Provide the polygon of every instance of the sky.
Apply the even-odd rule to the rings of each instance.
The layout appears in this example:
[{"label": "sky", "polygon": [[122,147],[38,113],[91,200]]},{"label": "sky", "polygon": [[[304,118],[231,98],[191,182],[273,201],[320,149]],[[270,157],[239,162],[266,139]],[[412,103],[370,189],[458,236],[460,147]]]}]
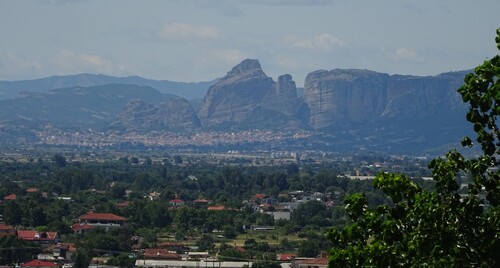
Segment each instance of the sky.
[{"label": "sky", "polygon": [[247,58],[258,59],[265,73],[274,79],[283,74],[291,74],[298,86],[302,86],[307,73],[322,69],[348,68],[365,69],[392,74],[435,75],[444,72],[471,69],[498,53],[494,40],[496,28],[500,28],[500,1],[496,0],[378,0],[143,0],[0,0],[0,80],[25,80],[57,75],[88,73],[122,76],[136,75],[152,79],[190,82],[209,81],[223,76],[235,65]]}]

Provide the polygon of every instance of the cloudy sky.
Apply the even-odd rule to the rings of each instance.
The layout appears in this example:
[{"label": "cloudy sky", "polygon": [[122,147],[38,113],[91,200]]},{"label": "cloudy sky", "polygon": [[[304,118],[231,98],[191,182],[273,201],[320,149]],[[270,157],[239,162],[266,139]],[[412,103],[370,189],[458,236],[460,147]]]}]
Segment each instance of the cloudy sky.
[{"label": "cloudy sky", "polygon": [[433,75],[443,72],[470,69],[497,53],[494,41],[495,29],[500,27],[500,0],[409,0],[171,0],[151,0],[143,1],[121,0],[38,0],[29,1],[0,0],[0,80],[34,79],[47,76],[83,73],[97,73],[120,76],[137,75],[147,78],[177,81],[207,81],[224,75],[236,64],[246,58],[258,59],[266,73],[275,79],[278,75],[290,73],[300,87],[309,72],[320,69],[359,68],[394,74]]}]

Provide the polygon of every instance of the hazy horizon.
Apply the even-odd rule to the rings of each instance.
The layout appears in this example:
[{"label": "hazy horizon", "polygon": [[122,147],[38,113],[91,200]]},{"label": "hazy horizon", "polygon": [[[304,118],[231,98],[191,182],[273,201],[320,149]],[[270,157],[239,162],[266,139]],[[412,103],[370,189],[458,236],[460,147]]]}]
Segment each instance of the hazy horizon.
[{"label": "hazy horizon", "polygon": [[217,0],[151,1],[40,0],[36,1],[0,1],[0,34],[4,37],[0,46],[0,80],[26,80],[58,75],[71,75],[85,73],[119,76],[139,76],[150,79],[189,82],[210,81],[222,76],[235,65],[245,58],[259,59],[266,74],[276,79],[280,74],[290,73],[298,85],[302,85],[307,73],[321,69],[350,68],[365,69],[392,74],[433,75],[445,72],[471,69],[497,53],[494,41],[495,29],[499,27],[497,13],[500,8],[500,2],[489,0],[472,2],[468,1],[370,1],[300,0],[282,1]]}]

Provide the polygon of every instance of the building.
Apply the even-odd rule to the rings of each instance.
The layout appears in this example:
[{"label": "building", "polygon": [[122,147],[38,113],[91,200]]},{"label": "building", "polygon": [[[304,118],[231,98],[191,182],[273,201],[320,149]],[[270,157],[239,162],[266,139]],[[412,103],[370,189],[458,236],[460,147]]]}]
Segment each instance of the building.
[{"label": "building", "polygon": [[74,243],[58,243],[55,247],[52,255],[58,259],[71,260],[73,255],[76,253],[77,249]]},{"label": "building", "polygon": [[172,208],[177,208],[185,205],[185,201],[180,199],[174,199],[169,201],[169,206],[174,207]]},{"label": "building", "polygon": [[105,228],[107,231],[111,228],[121,227],[125,222],[126,218],[110,213],[99,213],[89,212],[83,215],[82,215],[77,218],[78,223],[82,224],[86,224],[94,227],[98,227]]},{"label": "building", "polygon": [[6,196],[5,195],[4,200],[15,200],[17,199],[17,195],[15,194],[10,194]]},{"label": "building", "polygon": [[326,257],[321,257],[319,258],[311,259],[297,260],[292,266],[292,267],[297,268],[327,268],[328,266],[328,258]]},{"label": "building", "polygon": [[234,268],[251,267],[254,262],[236,262],[226,261],[228,262],[222,261],[208,261],[202,260],[198,261],[166,260],[152,260],[146,259],[144,260],[136,260],[135,267],[161,268],[174,267],[196,268],[203,267],[209,267],[230,268]]},{"label": "building", "polygon": [[59,265],[55,263],[47,261],[37,260],[32,260],[21,265],[21,267],[31,267],[44,268],[48,268],[59,267]]},{"label": "building", "polygon": [[13,226],[2,224],[0,224],[0,237],[2,237],[10,235],[16,235],[16,230]]},{"label": "building", "polygon": [[72,225],[71,228],[75,234],[81,234],[89,232],[94,228],[94,226],[86,223],[76,223]]},{"label": "building", "polygon": [[153,259],[172,260],[180,260],[182,259],[180,255],[169,250],[164,248],[146,248],[144,252],[144,258],[149,259]]},{"label": "building", "polygon": [[35,230],[17,230],[17,235],[19,239],[26,241],[34,242],[41,245],[45,245],[54,244],[58,243],[58,233],[56,232],[39,232]]}]

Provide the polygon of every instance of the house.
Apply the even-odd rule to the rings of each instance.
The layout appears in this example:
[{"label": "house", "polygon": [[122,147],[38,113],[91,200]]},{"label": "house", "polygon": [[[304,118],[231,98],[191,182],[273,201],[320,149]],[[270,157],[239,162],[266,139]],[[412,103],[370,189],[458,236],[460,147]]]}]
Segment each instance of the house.
[{"label": "house", "polygon": [[146,248],[144,252],[144,257],[147,259],[154,259],[173,260],[180,260],[182,259],[180,255],[167,249],[161,248]]},{"label": "house", "polygon": [[53,251],[53,256],[59,258],[57,259],[71,260],[73,255],[74,254],[75,254],[77,249],[74,243],[58,243],[55,247]]},{"label": "house", "polygon": [[206,207],[208,205],[209,201],[205,199],[197,199],[193,201],[194,205],[197,207]]},{"label": "house", "polygon": [[38,188],[29,188],[25,191],[28,193],[37,193],[38,192]]},{"label": "house", "polygon": [[172,207],[177,208],[185,205],[185,201],[180,199],[174,199],[169,201],[169,205]]},{"label": "house", "polygon": [[155,191],[150,193],[149,194],[148,196],[151,201],[158,200],[159,200],[159,199],[161,195],[161,193]]},{"label": "house", "polygon": [[283,261],[283,262],[287,261],[288,262],[294,260],[297,256],[296,254],[290,253],[281,253],[283,254],[279,254],[277,257],[279,261]]},{"label": "house", "polygon": [[218,205],[216,206],[209,206],[207,209],[207,210],[212,211],[222,211],[226,210],[225,206],[223,205]]},{"label": "house", "polygon": [[15,200],[17,199],[17,195],[15,194],[11,194],[6,196],[5,195],[4,200]]},{"label": "house", "polygon": [[281,211],[270,211],[264,212],[267,214],[272,216],[275,221],[278,220],[290,220],[291,218],[291,213],[292,212],[283,210]]},{"label": "house", "polygon": [[210,267],[237,268],[248,267],[252,266],[253,262],[249,261],[244,261],[240,262],[236,261],[220,261],[206,260],[208,261],[202,260],[197,261],[179,260],[156,260],[148,259],[142,260],[138,259],[135,263],[135,267],[182,267],[189,268]]},{"label": "house", "polygon": [[326,257],[319,257],[321,258],[310,259],[298,260],[293,266],[293,267],[298,268],[327,268],[328,266],[328,258]]},{"label": "house", "polygon": [[75,234],[81,234],[89,232],[94,228],[94,226],[86,223],[76,223],[72,225],[71,224],[71,228]]},{"label": "house", "polygon": [[56,232],[39,232],[35,230],[17,230],[17,235],[19,239],[26,241],[34,242],[43,245],[56,244],[58,241],[58,233]]},{"label": "house", "polygon": [[120,208],[121,209],[128,208],[126,207],[130,206],[130,203],[132,202],[128,201],[124,201],[116,203],[116,207]]},{"label": "house", "polygon": [[0,224],[0,237],[2,237],[10,235],[16,235],[16,230],[13,226],[2,224]]},{"label": "house", "polygon": [[87,212],[87,213],[82,215],[77,218],[78,223],[85,223],[94,227],[100,227],[105,228],[107,231],[111,228],[120,227],[125,223],[126,219],[126,218],[110,213],[102,213]]},{"label": "house", "polygon": [[59,265],[52,262],[39,260],[32,260],[21,265],[21,267],[31,267],[46,268],[59,267]]},{"label": "house", "polygon": [[187,246],[177,242],[167,241],[156,244],[158,245],[157,246],[157,247],[163,249],[167,249],[168,251],[177,252],[188,252],[190,249],[191,248]]}]

